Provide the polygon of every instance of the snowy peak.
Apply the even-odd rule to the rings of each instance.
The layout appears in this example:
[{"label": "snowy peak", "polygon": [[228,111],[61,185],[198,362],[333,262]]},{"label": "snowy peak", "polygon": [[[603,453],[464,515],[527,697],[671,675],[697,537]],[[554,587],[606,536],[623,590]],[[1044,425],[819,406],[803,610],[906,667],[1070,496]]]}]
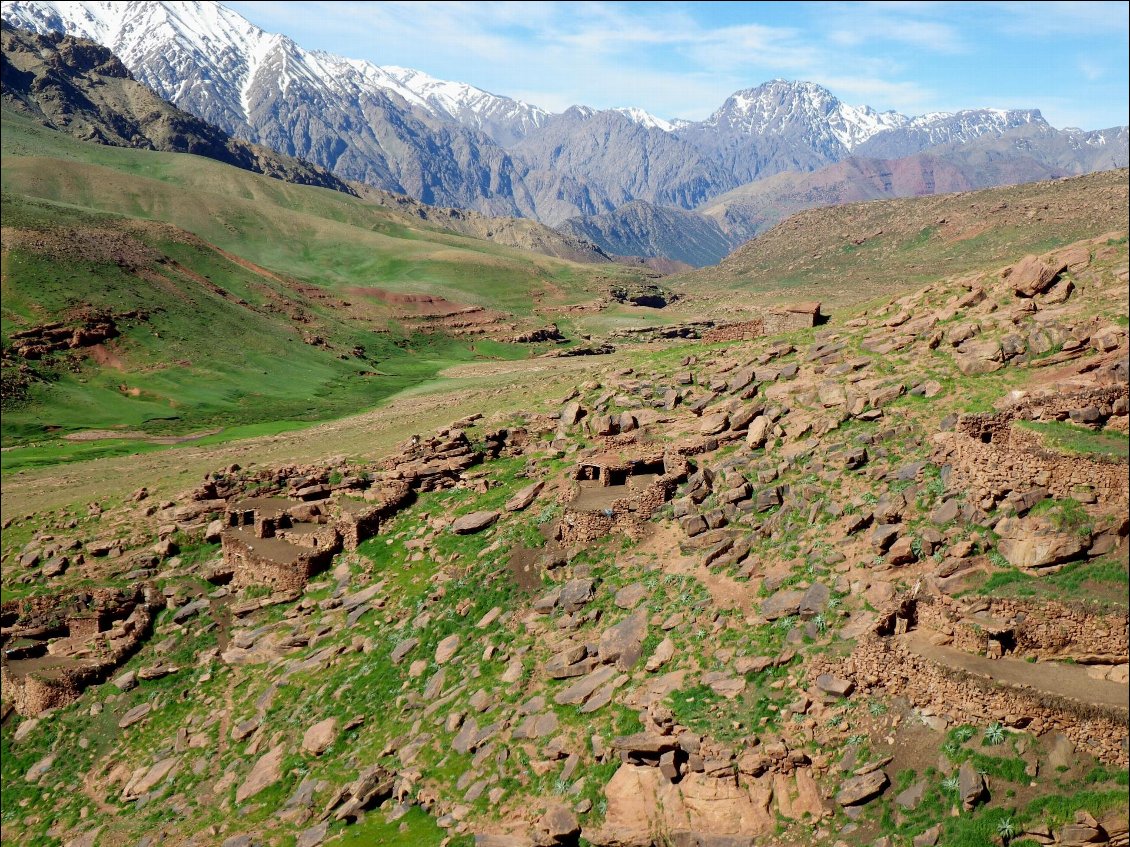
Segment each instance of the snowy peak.
[{"label": "snowy peak", "polygon": [[658,129],[664,132],[672,132],[677,128],[676,123],[659,118],[638,107],[619,107],[611,110],[625,116],[635,123],[646,128]]},{"label": "snowy peak", "polygon": [[438,79],[420,71],[394,66],[382,66],[381,70],[396,87],[397,93],[440,117],[447,117],[469,127],[482,131],[505,147],[543,125],[550,115],[547,111],[522,101],[494,94],[468,84]]},{"label": "snowy peak", "polygon": [[1044,119],[1038,110],[972,109],[954,113],[937,112],[911,118],[894,111],[880,112],[868,106],[854,106],[843,103],[826,89],[814,83],[775,79],[760,86],[736,92],[701,125],[725,131],[756,136],[793,131],[818,146],[833,139],[851,153],[863,144],[886,133],[913,130],[925,146],[954,141],[968,141],[986,134],[998,135],[1010,129],[1030,123],[1044,124]]}]

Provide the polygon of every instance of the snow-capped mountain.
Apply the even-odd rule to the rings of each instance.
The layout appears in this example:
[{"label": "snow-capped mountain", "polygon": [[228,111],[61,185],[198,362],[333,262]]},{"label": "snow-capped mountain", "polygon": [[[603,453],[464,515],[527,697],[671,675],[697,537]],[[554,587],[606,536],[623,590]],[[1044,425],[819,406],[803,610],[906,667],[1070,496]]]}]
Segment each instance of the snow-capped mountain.
[{"label": "snow-capped mountain", "polygon": [[[999,141],[1002,155],[1042,158],[1066,169],[1125,160],[1126,130],[1084,133],[1051,129],[1037,110],[978,109],[913,117],[844,103],[817,83],[776,80],[734,93],[705,121],[665,120],[636,107],[601,110],[579,105],[559,114],[464,83],[441,80],[420,71],[306,50],[286,36],[268,33],[218,3],[201,0],[75,0],[3,0],[4,21],[39,33],[58,31],[89,38],[111,49],[136,77],[172,103],[238,137],[323,166],[344,178],[362,181],[436,205],[471,208],[487,214],[525,215],[553,224],[575,216],[604,213],[636,200],[690,209],[745,183],[786,171],[812,172],[856,155],[893,160],[936,148]],[[1021,145],[1012,134],[1031,129]]]},{"label": "snow-capped mountain", "polygon": [[921,149],[943,143],[971,141],[986,134],[998,135],[1010,129],[1029,123],[1045,123],[1038,110],[1006,110],[990,109],[966,110],[957,113],[937,112],[911,118],[894,111],[879,112],[867,106],[852,106],[842,102],[826,89],[814,83],[776,79],[757,87],[736,92],[700,126],[724,133],[756,136],[789,135],[801,138],[814,149],[833,154],[837,144],[852,154],[873,138],[913,136]]},{"label": "snow-capped mountain", "polygon": [[665,132],[673,132],[676,128],[676,123],[655,116],[638,107],[619,107],[611,110],[623,115],[635,123],[646,128],[658,129]]},{"label": "snow-capped mountain", "polygon": [[[285,36],[267,33],[218,3],[184,0],[120,3],[97,0],[62,2],[3,2],[3,17],[9,24],[38,32],[59,31],[92,39],[112,49],[136,77],[171,102],[234,135],[331,168],[337,175],[408,194],[432,204],[468,207],[492,214],[532,214],[533,210],[521,187],[520,167],[479,127],[508,110],[532,122],[543,112],[468,86],[448,86],[429,78],[401,78],[369,62],[306,50]],[[473,116],[477,125],[467,126],[450,112]]]},{"label": "snow-capped mountain", "polygon": [[493,94],[465,83],[440,80],[420,71],[394,66],[384,66],[380,69],[398,85],[397,92],[406,99],[431,111],[438,116],[446,116],[463,125],[483,132],[503,147],[507,147],[543,125],[549,116],[547,111],[519,100]]}]

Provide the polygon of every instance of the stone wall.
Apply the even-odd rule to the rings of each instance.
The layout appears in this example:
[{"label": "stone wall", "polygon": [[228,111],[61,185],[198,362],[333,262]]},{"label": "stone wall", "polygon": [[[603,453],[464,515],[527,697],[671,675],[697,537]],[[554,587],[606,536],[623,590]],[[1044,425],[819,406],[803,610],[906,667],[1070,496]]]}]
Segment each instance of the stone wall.
[{"label": "stone wall", "polygon": [[319,548],[306,548],[292,547],[290,561],[277,561],[255,547],[252,540],[246,533],[238,531],[225,531],[221,539],[222,551],[225,564],[232,571],[232,585],[236,587],[267,586],[276,591],[302,591],[311,576],[327,568],[340,548],[340,543]]},{"label": "stone wall", "polygon": [[701,337],[703,342],[710,343],[750,340],[758,338],[766,334],[765,321],[760,318],[749,321],[720,325],[705,331]]},{"label": "stone wall", "polygon": [[644,531],[644,526],[654,513],[672,497],[679,483],[686,478],[690,466],[684,456],[674,453],[664,455],[665,472],[654,480],[651,484],[627,497],[615,499],[607,510],[582,510],[569,508],[567,504],[574,492],[567,490],[562,495],[566,503],[565,511],[558,528],[558,539],[566,546],[585,544],[619,530],[633,538],[639,538]]},{"label": "stone wall", "polygon": [[[1125,663],[1130,657],[1130,616],[1125,612],[1102,612],[1084,605],[1053,601],[1036,602],[1010,598],[990,598],[977,606],[978,613],[1011,626],[1014,655],[1047,658],[1100,658],[1109,663]],[[919,599],[911,611],[919,625],[953,636],[952,646],[971,653],[985,654],[989,633],[972,621],[960,602],[944,596]]]},{"label": "stone wall", "polygon": [[[103,602],[113,593],[121,605],[101,610],[107,618],[128,614],[123,624],[110,632],[85,636],[95,653],[93,658],[77,659],[73,662],[38,670],[22,671],[21,662],[4,660],[0,666],[0,682],[5,700],[11,702],[17,712],[26,717],[34,716],[48,709],[64,706],[78,699],[87,687],[104,681],[138,649],[149,634],[155,614],[164,604],[160,592],[152,584],[140,584],[125,592],[114,589],[94,589],[90,594],[97,593]],[[56,598],[34,598],[32,602],[22,600],[34,620],[42,620],[49,604],[41,601],[62,601],[63,609],[73,597],[65,596]],[[72,631],[70,638],[81,638]]]},{"label": "stone wall", "polygon": [[1125,710],[1095,706],[1022,688],[1009,687],[970,673],[938,665],[914,654],[892,639],[869,635],[862,637],[851,655],[839,661],[820,657],[812,665],[813,674],[829,672],[854,682],[859,690],[882,689],[894,696],[905,697],[913,706],[944,710],[955,722],[981,724],[996,721],[1011,726],[1022,726],[1035,735],[1055,730],[1067,735],[1078,747],[1106,763],[1122,767],[1130,765],[1127,745],[1127,716]]},{"label": "stone wall", "polygon": [[768,309],[757,318],[747,321],[716,325],[702,333],[701,338],[706,343],[724,342],[756,339],[762,336],[789,332],[818,325],[822,320],[819,303],[802,303],[789,306]]},{"label": "stone wall", "polygon": [[1020,420],[1063,420],[1074,410],[1094,408],[1103,420],[1108,420],[1117,409],[1125,409],[1128,390],[1126,386],[1108,386],[1068,394],[1029,398],[1000,413],[960,416],[952,433],[941,433],[936,438],[935,460],[940,464],[949,463],[953,469],[952,485],[980,496],[1001,499],[1011,491],[1023,491],[1035,487],[1045,487],[1054,498],[1073,497],[1081,487],[1093,489],[1100,507],[1127,508],[1130,492],[1127,482],[1128,467],[1125,461],[1095,457],[1063,455],[1046,450],[1038,433],[1017,425]]}]

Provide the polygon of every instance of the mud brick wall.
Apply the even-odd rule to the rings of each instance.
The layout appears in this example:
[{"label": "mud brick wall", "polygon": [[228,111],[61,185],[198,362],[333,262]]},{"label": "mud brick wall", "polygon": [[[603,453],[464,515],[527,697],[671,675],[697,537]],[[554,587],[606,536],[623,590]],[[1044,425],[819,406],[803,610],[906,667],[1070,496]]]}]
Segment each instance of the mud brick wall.
[{"label": "mud brick wall", "polygon": [[810,678],[821,672],[829,672],[853,681],[859,690],[883,689],[893,696],[905,697],[913,706],[936,708],[943,703],[946,712],[957,722],[979,724],[998,721],[1011,726],[1023,726],[1036,735],[1051,731],[1063,732],[1080,748],[1106,763],[1122,767],[1130,766],[1130,755],[1126,746],[1127,718],[1124,710],[1092,706],[1076,701],[1019,688],[1002,686],[986,678],[935,664],[912,653],[892,640],[873,636],[864,636],[850,656],[839,660],[820,658],[811,665]]}]

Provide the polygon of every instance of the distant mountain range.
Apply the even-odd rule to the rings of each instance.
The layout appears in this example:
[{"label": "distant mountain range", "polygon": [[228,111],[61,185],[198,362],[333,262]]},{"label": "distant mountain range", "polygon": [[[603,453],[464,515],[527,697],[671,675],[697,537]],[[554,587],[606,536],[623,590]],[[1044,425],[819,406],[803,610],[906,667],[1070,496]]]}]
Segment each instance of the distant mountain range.
[{"label": "distant mountain range", "polygon": [[[782,217],[782,210],[860,192],[882,197],[979,187],[1082,173],[1127,164],[1127,130],[1055,130],[1034,110],[978,109],[913,117],[844,104],[824,88],[809,82],[772,81],[734,94],[704,122],[667,121],[635,108],[600,110],[579,106],[558,114],[463,83],[438,80],[422,72],[305,50],[287,37],[263,31],[229,9],[211,2],[58,2],[17,0],[2,3],[4,21],[40,33],[64,31],[108,46],[134,75],[172,103],[233,135],[330,169],[338,177],[409,195],[428,204],[473,209],[486,214],[530,217],[576,234],[593,232],[597,245],[612,253],[627,245],[647,246],[653,255],[701,264],[719,260],[723,252]],[[694,246],[683,245],[690,219],[675,213],[646,213],[640,203],[696,214]],[[788,174],[778,182],[762,188],[765,179]],[[901,177],[885,181],[886,170]]]}]

